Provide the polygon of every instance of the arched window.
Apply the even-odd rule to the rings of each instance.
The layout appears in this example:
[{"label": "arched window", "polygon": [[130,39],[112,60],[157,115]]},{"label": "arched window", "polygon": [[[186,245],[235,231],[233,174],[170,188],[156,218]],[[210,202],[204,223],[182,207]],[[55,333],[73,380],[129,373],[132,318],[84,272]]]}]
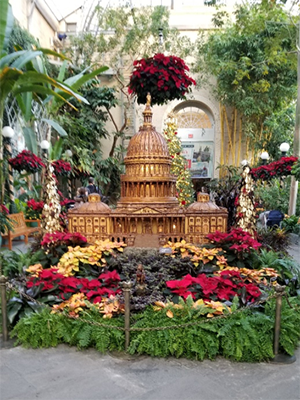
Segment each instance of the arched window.
[{"label": "arched window", "polygon": [[183,154],[186,158],[193,178],[210,178],[213,176],[214,154],[214,121],[212,113],[205,104],[195,100],[190,100],[176,106],[173,110],[176,116],[178,129],[178,136],[182,141]]}]

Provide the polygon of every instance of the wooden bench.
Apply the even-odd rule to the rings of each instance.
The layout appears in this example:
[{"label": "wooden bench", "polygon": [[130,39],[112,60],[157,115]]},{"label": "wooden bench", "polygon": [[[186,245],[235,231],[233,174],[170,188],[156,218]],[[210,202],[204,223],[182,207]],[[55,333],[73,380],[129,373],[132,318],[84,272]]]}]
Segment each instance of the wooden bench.
[{"label": "wooden bench", "polygon": [[[35,233],[35,232],[39,232],[41,231],[40,220],[31,220],[25,219],[23,212],[19,212],[21,213],[11,214],[9,215],[9,219],[13,222],[12,227],[13,230],[9,230],[3,234],[4,233],[1,234],[3,239],[7,239],[8,240],[8,244],[1,245],[4,247],[8,247],[11,251],[12,249],[12,240],[17,237],[24,236],[24,239],[20,239],[25,241],[25,243],[28,243],[28,236]],[[30,227],[25,224],[30,222],[37,222],[38,227]]]}]

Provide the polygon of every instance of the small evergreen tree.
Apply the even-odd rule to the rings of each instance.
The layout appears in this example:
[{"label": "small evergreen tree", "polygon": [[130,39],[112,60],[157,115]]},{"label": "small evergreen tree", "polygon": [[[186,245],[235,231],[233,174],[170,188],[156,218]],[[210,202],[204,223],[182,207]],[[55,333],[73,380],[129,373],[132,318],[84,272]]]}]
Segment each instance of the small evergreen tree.
[{"label": "small evergreen tree", "polygon": [[178,201],[180,206],[186,206],[194,202],[194,193],[193,184],[191,178],[191,174],[187,166],[187,162],[185,158],[182,154],[182,147],[180,139],[177,136],[177,126],[174,120],[174,115],[170,114],[166,122],[166,126],[164,130],[165,137],[169,151],[172,160],[171,173],[176,176],[177,180],[176,185]]}]

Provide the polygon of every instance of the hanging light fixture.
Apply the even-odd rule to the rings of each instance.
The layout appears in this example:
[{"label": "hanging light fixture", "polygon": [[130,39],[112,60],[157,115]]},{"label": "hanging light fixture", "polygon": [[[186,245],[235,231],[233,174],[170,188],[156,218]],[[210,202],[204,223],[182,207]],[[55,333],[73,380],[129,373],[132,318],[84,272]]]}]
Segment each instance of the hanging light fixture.
[{"label": "hanging light fixture", "polygon": [[260,158],[261,158],[263,165],[266,165],[268,160],[269,160],[269,155],[267,151],[263,151],[261,154]]}]

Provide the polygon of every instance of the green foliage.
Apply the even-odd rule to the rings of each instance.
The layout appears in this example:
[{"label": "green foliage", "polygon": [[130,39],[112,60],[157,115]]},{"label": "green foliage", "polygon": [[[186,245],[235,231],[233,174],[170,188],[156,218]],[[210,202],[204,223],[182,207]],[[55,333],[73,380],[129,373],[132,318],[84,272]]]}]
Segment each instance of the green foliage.
[{"label": "green foliage", "polygon": [[292,168],[291,174],[292,173],[294,175],[296,180],[299,181],[300,179],[300,161],[298,158],[298,160],[294,165]]},{"label": "green foliage", "polygon": [[[290,189],[291,177],[287,177],[283,179],[274,178],[270,182],[264,183],[257,183],[255,189],[255,196],[259,201],[262,205],[265,210],[279,210],[286,215],[288,212],[289,203]],[[296,214],[299,215],[300,213],[300,191],[298,191]]]},{"label": "green foliage", "polygon": [[250,136],[252,144],[256,151],[261,150],[261,141],[266,142],[266,135],[270,133],[267,125],[261,138],[260,133],[266,122],[270,123],[269,117],[280,112],[293,102],[296,96],[297,84],[296,80],[297,72],[296,38],[297,34],[296,24],[290,19],[288,12],[284,10],[283,5],[272,1],[262,1],[260,2],[244,2],[236,8],[235,21],[221,30],[214,31],[209,35],[199,35],[197,46],[197,57],[195,70],[205,77],[209,74],[217,78],[216,95],[223,104],[234,107],[238,110],[243,117],[243,124],[245,132]]},{"label": "green foliage", "polygon": [[284,285],[288,285],[287,289],[290,295],[296,295],[300,293],[300,266],[291,258],[277,252],[271,250],[263,249],[259,253],[255,253],[253,261],[253,267],[257,269],[266,268],[273,268],[279,273],[281,278],[277,279],[278,283]]},{"label": "green foliage", "polygon": [[24,50],[32,50],[33,47],[40,47],[39,43],[38,42],[28,31],[29,30],[24,29],[19,25],[17,21],[15,21],[13,27],[8,43],[7,49],[6,50],[9,54],[14,52],[15,50],[15,46],[18,46]]},{"label": "green foliage", "polygon": [[300,219],[299,217],[295,215],[291,215],[291,216],[284,218],[283,222],[282,220],[281,226],[286,232],[300,235]]},{"label": "green foliage", "polygon": [[[42,296],[41,295],[42,286],[34,287],[27,289],[25,285],[25,281],[24,277],[19,278],[11,280],[15,288],[16,286],[16,293],[12,292],[13,296],[9,300],[7,304],[7,317],[9,322],[12,327],[20,320],[35,313],[39,313],[48,305],[52,305],[58,302],[57,297],[52,295],[50,291]],[[24,296],[22,295],[24,292]]]},{"label": "green foliage", "polygon": [[293,146],[293,140],[295,125],[295,104],[293,101],[291,105],[290,103],[287,107],[283,107],[279,112],[274,111],[271,115],[267,117],[264,123],[263,131],[261,137],[258,139],[257,137],[256,145],[258,150],[265,149],[267,150],[270,158],[269,162],[273,160],[276,161],[281,157],[281,153],[279,148],[282,143],[286,142],[290,144],[290,149],[289,155],[291,153]]},{"label": "green foliage", "polygon": [[[275,301],[271,300],[267,304],[267,313],[247,309],[220,319],[212,319],[199,325],[176,329],[169,329],[157,331],[132,332],[129,352],[164,357],[171,355],[178,357],[183,356],[189,358],[202,359],[207,358],[214,359],[218,354],[233,360],[250,362],[267,360],[273,357],[273,339],[275,308]],[[284,303],[282,314],[282,335],[280,339],[281,351],[292,355],[300,337],[299,324],[299,298],[291,301],[298,310],[292,310]],[[134,327],[151,327],[176,325],[196,321],[188,317],[176,319],[176,316],[171,319],[161,312],[155,312],[150,306],[145,312],[137,317]]]},{"label": "green foliage", "polygon": [[[110,133],[107,130],[105,124],[109,117],[112,108],[118,105],[115,90],[111,88],[101,87],[99,81],[93,80],[94,81],[82,88],[82,93],[88,101],[89,105],[83,104],[75,101],[71,102],[76,106],[76,110],[65,107],[58,119],[60,123],[68,133],[68,136],[64,142],[64,147],[72,150],[73,155],[71,161],[73,165],[80,171],[86,172],[93,176],[105,195],[111,195],[115,200],[118,196],[120,187],[120,175],[123,171],[122,161],[123,149],[115,145],[115,140],[124,136],[124,131]],[[113,135],[112,155],[104,159],[102,154],[101,143],[101,139],[107,138]],[[79,179],[84,180],[84,173]]]},{"label": "green foliage", "polygon": [[222,355],[227,358],[234,360],[251,362],[258,361],[262,361],[273,357],[273,343],[270,337],[270,332],[272,331],[273,327],[271,319],[261,313],[247,310],[233,315],[225,320],[220,320],[218,334],[219,339],[220,337],[220,345],[222,349]]},{"label": "green foliage", "polygon": [[[212,323],[209,323],[187,328],[169,329],[156,331],[132,332],[130,345],[128,350],[130,354],[138,353],[139,354],[147,354],[153,356],[166,357],[171,355],[177,357],[183,357],[201,360],[205,358],[213,359],[217,356],[219,349],[219,341],[216,339],[218,327]],[[185,322],[181,319],[169,319],[161,313],[154,313],[150,308],[144,312],[143,318],[135,323],[134,327],[155,327],[175,325]]]},{"label": "green foliage", "polygon": [[11,251],[4,249],[0,254],[1,261],[2,265],[2,273],[7,277],[11,279],[23,273],[29,266],[34,264],[38,262],[41,256],[41,252],[37,252],[33,253],[30,251],[23,253],[20,251]]},{"label": "green foliage", "polygon": [[66,50],[76,65],[83,60],[86,65],[95,62],[95,54],[109,54],[108,58],[111,68],[118,71],[120,68],[120,57],[122,60],[122,66],[127,70],[134,59],[151,56],[155,53],[162,51],[158,42],[158,35],[159,29],[162,29],[164,40],[164,45],[169,54],[173,53],[180,57],[184,57],[191,53],[191,40],[186,36],[180,35],[177,29],[169,27],[169,11],[167,7],[129,7],[124,1],[119,3],[119,7],[109,6],[103,8],[98,6],[95,11],[98,16],[98,29],[99,34],[96,36],[89,33],[84,33],[72,37],[70,47]]},{"label": "green foliage", "polygon": [[[124,332],[114,329],[109,329],[95,325],[90,324],[75,319],[71,319],[61,314],[51,314],[49,309],[45,308],[41,313],[22,318],[15,327],[12,332],[11,337],[17,337],[16,344],[21,344],[25,347],[39,348],[42,347],[54,347],[61,343],[65,343],[82,349],[90,347],[94,347],[101,352],[116,350],[120,351],[124,349]],[[103,319],[102,315],[93,313],[84,317],[94,323],[100,322],[102,324],[110,326],[123,326],[124,322],[122,318],[107,319]]]},{"label": "green foliage", "polygon": [[266,227],[268,228],[258,228],[257,231],[259,238],[260,243],[262,243],[262,246],[268,249],[271,249],[277,252],[281,252],[285,253],[289,243],[289,239],[286,232],[283,229],[279,228],[272,228]]},{"label": "green foliage", "polygon": [[[282,306],[280,331],[279,346],[279,353],[283,352],[293,356],[295,348],[299,345],[300,333],[300,305],[299,296],[297,297],[289,298],[290,306],[287,301],[283,296]],[[275,319],[276,302],[274,298],[266,304],[265,310],[265,314],[271,319],[274,325]]]}]

